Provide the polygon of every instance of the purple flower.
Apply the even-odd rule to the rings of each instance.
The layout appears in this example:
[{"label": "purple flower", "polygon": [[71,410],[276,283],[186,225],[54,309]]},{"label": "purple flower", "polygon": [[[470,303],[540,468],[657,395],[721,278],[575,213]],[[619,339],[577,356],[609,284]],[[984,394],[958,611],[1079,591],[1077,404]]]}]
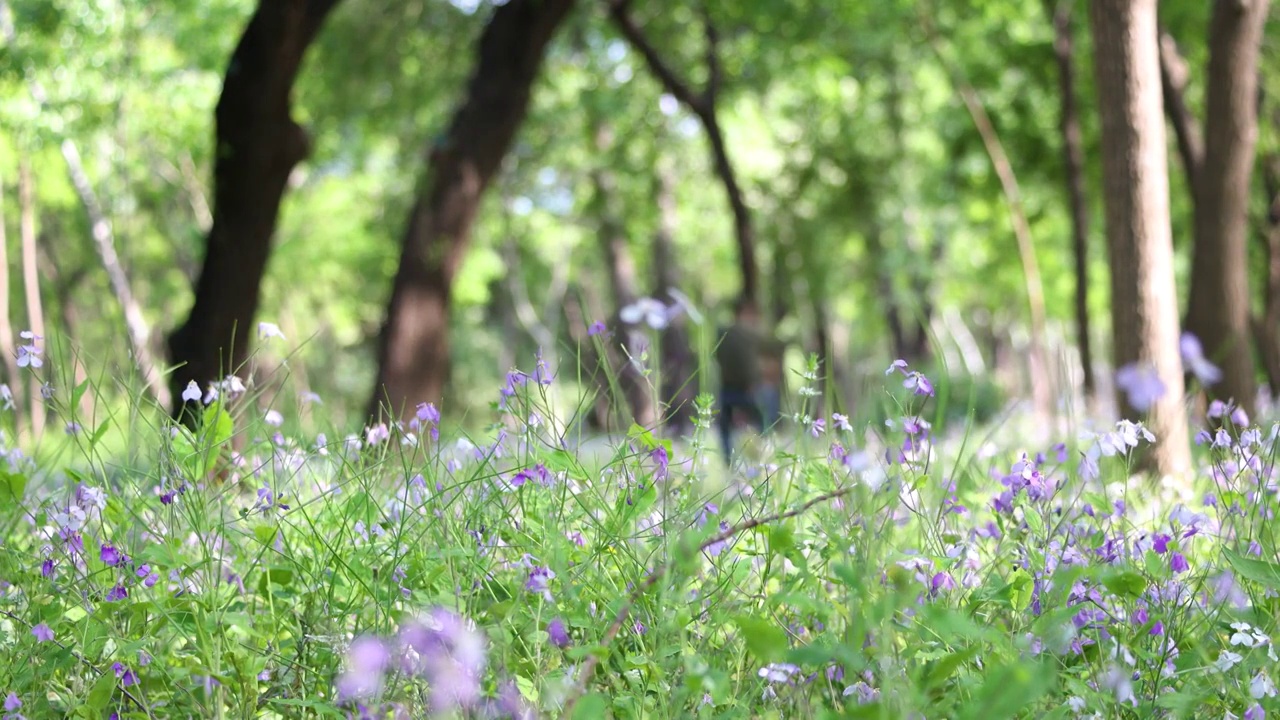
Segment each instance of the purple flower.
[{"label": "purple flower", "polygon": [[32,628],[31,632],[38,642],[48,642],[54,640],[54,635],[49,626],[45,623],[40,623]]},{"label": "purple flower", "polygon": [[1193,373],[1203,386],[1210,386],[1222,380],[1222,373],[1220,369],[1204,357],[1201,343],[1192,333],[1183,333],[1180,342],[1180,348],[1184,366]]},{"label": "purple flower", "polygon": [[439,411],[433,403],[423,403],[417,406],[416,416],[421,422],[433,424],[438,424],[441,419],[441,415]]},{"label": "purple flower", "polygon": [[128,597],[128,590],[122,585],[115,585],[108,593],[106,597],[106,602],[115,602],[124,599]]},{"label": "purple flower", "polygon": [[588,336],[593,336],[603,334],[607,332],[607,327],[603,321],[595,321],[588,327]]},{"label": "purple flower", "polygon": [[826,425],[825,420],[821,418],[816,418],[812,423],[810,429],[810,434],[815,438],[821,436],[826,430]]},{"label": "purple flower", "polygon": [[1153,549],[1158,554],[1165,554],[1168,550],[1168,545],[1171,540],[1170,536],[1166,534],[1156,534],[1153,539]]},{"label": "purple flower", "polygon": [[1174,552],[1171,557],[1170,564],[1171,570],[1175,573],[1181,573],[1189,570],[1189,565],[1182,553]]},{"label": "purple flower", "polygon": [[123,554],[113,546],[109,544],[102,544],[100,552],[100,558],[103,563],[110,567],[114,567],[122,562],[124,558]]},{"label": "purple flower", "polygon": [[444,608],[437,608],[429,614],[402,627],[399,638],[406,650],[401,660],[405,673],[425,676],[431,684],[431,705],[434,711],[441,713],[460,708],[470,708],[479,702],[481,694],[480,681],[485,667],[485,646],[483,636],[470,628],[464,619]]},{"label": "purple flower", "polygon": [[549,589],[549,582],[556,577],[555,573],[547,567],[539,566],[534,566],[530,571],[525,587],[528,592],[541,594],[546,598],[549,603],[553,600]]},{"label": "purple flower", "polygon": [[943,572],[939,572],[932,577],[930,584],[930,592],[931,596],[935,596],[942,592],[953,590],[956,586],[955,581],[949,573]]},{"label": "purple flower", "polygon": [[635,634],[639,635],[643,635],[647,633],[647,628],[640,620],[636,620],[632,626],[632,630]]},{"label": "purple flower", "polygon": [[55,565],[52,558],[48,558],[43,561],[41,565],[41,573],[43,577],[48,578],[52,577],[54,575]]},{"label": "purple flower", "polygon": [[896,359],[885,371],[885,375],[889,375],[896,371],[902,372],[905,375],[909,364],[903,359]]},{"label": "purple flower", "polygon": [[1167,393],[1167,388],[1154,367],[1148,364],[1132,363],[1121,368],[1117,371],[1115,380],[1118,387],[1126,392],[1129,405],[1139,412],[1146,412]]},{"label": "purple flower", "polygon": [[8,712],[14,712],[21,708],[23,704],[16,694],[17,693],[11,692],[6,697],[3,704],[4,710]]},{"label": "purple flower", "polygon": [[1149,632],[1150,635],[1157,636],[1162,636],[1164,633],[1164,624],[1160,621],[1156,621]]},{"label": "purple flower", "polygon": [[1265,720],[1267,714],[1260,704],[1255,703],[1246,710],[1243,716],[1243,720]]},{"label": "purple flower", "polygon": [[375,696],[382,690],[383,676],[391,660],[390,651],[382,640],[363,635],[352,642],[347,653],[347,670],[336,680],[335,685],[340,703]]},{"label": "purple flower", "polygon": [[112,666],[112,670],[120,681],[121,686],[126,688],[131,686],[137,684],[138,680],[136,675],[131,669],[119,662],[115,662]]},{"label": "purple flower", "polygon": [[555,618],[548,623],[547,628],[548,637],[552,644],[560,648],[566,648],[570,643],[570,639],[564,621],[559,618]]}]

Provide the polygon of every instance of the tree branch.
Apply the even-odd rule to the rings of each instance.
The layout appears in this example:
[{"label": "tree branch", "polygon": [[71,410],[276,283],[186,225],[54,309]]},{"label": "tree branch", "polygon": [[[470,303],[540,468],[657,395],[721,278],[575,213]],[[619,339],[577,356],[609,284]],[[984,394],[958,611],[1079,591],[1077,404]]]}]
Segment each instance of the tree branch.
[{"label": "tree branch", "polygon": [[682,79],[668,66],[629,13],[630,0],[606,0],[610,16],[629,43],[639,51],[652,72],[656,75],[666,90],[703,119],[714,112],[713,105],[708,102],[709,93],[697,94],[689,83]]}]

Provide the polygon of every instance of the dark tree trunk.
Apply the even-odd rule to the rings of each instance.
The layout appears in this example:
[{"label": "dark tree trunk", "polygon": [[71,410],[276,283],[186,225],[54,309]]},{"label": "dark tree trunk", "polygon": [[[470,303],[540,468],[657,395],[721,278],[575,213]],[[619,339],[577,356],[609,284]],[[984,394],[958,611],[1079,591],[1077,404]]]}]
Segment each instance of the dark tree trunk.
[{"label": "dark tree trunk", "polygon": [[261,0],[230,60],[216,112],[214,220],[206,238],[206,252],[189,317],[168,339],[171,362],[180,366],[172,373],[170,382],[176,415],[182,410],[181,394],[190,380],[204,385],[239,370],[249,356],[251,331],[281,201],[290,173],[310,152],[306,132],[290,116],[290,93],[305,53],[337,0]]},{"label": "dark tree trunk", "polygon": [[[669,431],[681,433],[692,428],[696,397],[698,392],[696,373],[697,360],[691,349],[686,316],[678,315],[661,334],[662,399],[666,405],[662,414]],[[653,242],[655,297],[669,305],[677,301],[671,292],[680,287],[681,279],[676,264],[674,241],[678,226],[675,178],[670,167],[659,165],[654,176],[654,193],[658,214],[658,225]]]},{"label": "dark tree trunk", "polygon": [[1260,235],[1267,262],[1263,291],[1263,316],[1253,318],[1252,327],[1259,354],[1273,400],[1280,399],[1280,155],[1271,155],[1265,160],[1263,170],[1263,187],[1268,209],[1265,226]]},{"label": "dark tree trunk", "polygon": [[1061,103],[1060,130],[1062,135],[1065,182],[1072,225],[1073,255],[1075,275],[1075,291],[1074,295],[1076,334],[1085,399],[1090,401],[1096,394],[1096,382],[1093,367],[1088,300],[1088,213],[1084,174],[1084,153],[1075,82],[1073,33],[1070,4],[1062,1],[1053,12],[1055,32],[1055,53],[1059,74],[1059,86]]},{"label": "dark tree trunk", "polygon": [[483,193],[496,173],[524,119],[546,48],[575,0],[509,0],[495,9],[480,38],[476,70],[470,80],[465,100],[456,113],[443,140],[429,152],[427,186],[413,206],[403,241],[402,252],[379,342],[377,378],[368,413],[376,418],[389,408],[393,417],[411,414],[418,403],[440,400],[449,372],[448,318],[452,283],[463,256]]},{"label": "dark tree trunk", "polygon": [[611,132],[604,126],[597,126],[594,141],[596,155],[602,163],[590,172],[594,195],[594,214],[598,223],[598,239],[608,272],[614,307],[613,312],[615,335],[622,345],[611,352],[611,362],[635,423],[646,428],[653,428],[657,421],[652,394],[646,378],[637,364],[642,346],[647,342],[642,325],[629,325],[620,319],[620,310],[637,300],[639,293],[635,265],[623,220],[623,210],[619,205],[615,177],[605,165],[613,160]]},{"label": "dark tree trunk", "polygon": [[[1145,461],[1159,473],[1181,475],[1191,468],[1187,419],[1182,403],[1184,384],[1179,354],[1178,317],[1170,221],[1166,137],[1162,113],[1156,19],[1156,0],[1091,0],[1090,18],[1094,39],[1094,63],[1101,121],[1101,142],[1106,226],[1109,249],[1114,357],[1117,368],[1135,362],[1152,366],[1167,390],[1149,411],[1148,425],[1157,439]],[[1118,402],[1124,417],[1134,420],[1142,419],[1121,392]]]},{"label": "dark tree trunk", "polygon": [[1188,329],[1199,338],[1207,356],[1223,369],[1222,382],[1207,389],[1212,397],[1230,398],[1251,414],[1257,388],[1249,319],[1250,307],[1248,260],[1248,201],[1257,135],[1257,87],[1259,54],[1268,5],[1267,0],[1216,0],[1210,29],[1204,155],[1195,190],[1195,238],[1188,309]]},{"label": "dark tree trunk", "polygon": [[734,220],[735,236],[738,247],[743,296],[759,302],[759,274],[755,251],[754,233],[751,215],[730,159],[717,116],[717,104],[722,72],[718,55],[718,34],[709,16],[703,18],[706,37],[706,61],[708,80],[701,93],[696,92],[688,82],[677,75],[662,58],[629,13],[630,0],[608,0],[610,14],[622,34],[642,56],[650,69],[667,91],[682,103],[699,118],[707,134],[715,170],[725,190]]},{"label": "dark tree trunk", "polygon": [[1185,97],[1186,88],[1189,82],[1189,68],[1179,51],[1175,40],[1167,31],[1161,30],[1159,36],[1159,46],[1162,93],[1165,110],[1173,127],[1181,161],[1193,196],[1197,185],[1204,152],[1201,132],[1194,116],[1186,104]]}]

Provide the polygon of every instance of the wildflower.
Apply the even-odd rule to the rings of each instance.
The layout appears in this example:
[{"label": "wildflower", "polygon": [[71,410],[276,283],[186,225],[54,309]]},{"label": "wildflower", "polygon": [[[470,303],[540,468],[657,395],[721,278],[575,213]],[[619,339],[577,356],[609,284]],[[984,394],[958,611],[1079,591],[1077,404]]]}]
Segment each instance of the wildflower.
[{"label": "wildflower", "polygon": [[159,577],[158,573],[154,572],[149,564],[142,564],[135,572],[136,576],[142,579],[145,587],[149,588],[154,586],[158,581]]},{"label": "wildflower", "polygon": [[21,368],[28,367],[35,369],[42,367],[43,363],[41,356],[42,350],[36,343],[43,338],[30,331],[22,331],[19,336],[28,342],[24,345],[20,345],[17,349],[17,366]]},{"label": "wildflower", "polygon": [[1068,698],[1066,703],[1071,710],[1077,713],[1082,713],[1086,706],[1086,702],[1084,698],[1077,696],[1072,696]]},{"label": "wildflower", "polygon": [[846,687],[841,694],[846,697],[855,696],[859,705],[865,705],[877,701],[880,696],[880,691],[862,680],[853,685]]},{"label": "wildflower", "polygon": [[902,359],[896,359],[885,371],[885,375],[891,375],[893,372],[898,371],[905,373],[908,367],[908,363]]},{"label": "wildflower", "polygon": [[542,594],[548,602],[552,602],[553,599],[548,588],[549,582],[556,577],[555,573],[547,567],[539,566],[534,566],[530,571],[525,587],[528,592]]},{"label": "wildflower", "polygon": [[1175,573],[1181,573],[1189,570],[1189,565],[1184,555],[1178,552],[1174,552],[1171,557],[1170,562],[1170,568]]},{"label": "wildflower", "polygon": [[136,675],[131,669],[119,662],[115,662],[112,666],[112,670],[120,681],[121,687],[129,687],[138,683],[138,679]]},{"label": "wildflower", "polygon": [[23,704],[16,694],[17,693],[11,692],[6,697],[3,704],[3,709],[7,712],[14,712],[21,708]]},{"label": "wildflower", "polygon": [[286,338],[277,325],[269,322],[258,322],[259,337],[262,341],[274,338],[284,341]]},{"label": "wildflower", "polygon": [[385,423],[380,423],[366,429],[366,442],[369,446],[373,446],[390,439],[390,431]]},{"label": "wildflower", "polygon": [[1138,703],[1133,688],[1132,672],[1115,665],[1111,665],[1102,680],[1101,685],[1115,694],[1116,702],[1121,703],[1129,702],[1136,707]]},{"label": "wildflower", "polygon": [[31,632],[38,642],[48,642],[54,640],[54,635],[49,626],[45,623],[40,623],[32,628]]},{"label": "wildflower", "polygon": [[182,400],[187,403],[200,401],[202,394],[197,382],[193,380],[188,383],[181,396]]},{"label": "wildflower", "polygon": [[1202,385],[1209,386],[1219,382],[1222,378],[1222,373],[1220,369],[1204,357],[1202,346],[1198,339],[1191,333],[1184,333],[1181,338],[1180,343],[1181,356],[1185,367],[1194,374]]},{"label": "wildflower", "polygon": [[1214,663],[1215,667],[1222,672],[1226,672],[1242,661],[1243,657],[1239,654],[1228,650],[1223,650],[1217,659]]},{"label": "wildflower", "polygon": [[1255,643],[1254,638],[1251,632],[1253,627],[1246,623],[1240,622],[1230,623],[1234,631],[1230,639],[1230,645],[1234,646],[1241,645],[1248,647],[1253,647]]},{"label": "wildflower", "polygon": [[406,649],[404,660],[404,671],[425,676],[431,684],[431,704],[434,711],[442,713],[455,709],[473,707],[479,700],[481,692],[480,681],[485,667],[485,646],[483,636],[470,628],[465,620],[447,609],[437,608],[430,613],[403,626],[398,637]]},{"label": "wildflower", "polygon": [[1121,368],[1117,371],[1115,380],[1117,387],[1125,391],[1129,405],[1139,412],[1146,412],[1167,393],[1167,388],[1154,367],[1148,364],[1132,363]]},{"label": "wildflower", "polygon": [[1243,716],[1243,720],[1265,720],[1267,714],[1260,704],[1255,703],[1246,710]]},{"label": "wildflower", "polygon": [[789,682],[792,676],[800,672],[800,668],[794,665],[786,663],[772,663],[759,669],[758,676],[772,683],[782,683]]},{"label": "wildflower", "polygon": [[662,302],[655,299],[646,297],[638,300],[622,308],[619,312],[619,319],[629,325],[634,325],[639,323],[643,320],[648,326],[656,330],[661,330],[667,327],[670,319],[670,315],[667,308]]},{"label": "wildflower", "polygon": [[117,584],[106,594],[106,602],[116,602],[124,599],[128,597],[128,590],[122,585]]},{"label": "wildflower", "polygon": [[643,635],[647,633],[647,628],[640,620],[636,620],[632,626],[632,630],[635,634],[639,635]]},{"label": "wildflower", "polygon": [[383,677],[391,658],[390,651],[382,640],[373,637],[365,636],[354,639],[347,651],[347,669],[335,682],[339,701],[344,702],[377,695],[382,689]]},{"label": "wildflower", "polygon": [[815,439],[825,433],[826,427],[825,420],[821,418],[814,419],[810,427],[810,433]]},{"label": "wildflower", "polygon": [[832,424],[837,429],[846,432],[851,432],[853,429],[848,417],[840,413],[832,413]]},{"label": "wildflower", "polygon": [[930,584],[930,595],[935,596],[942,592],[953,590],[956,586],[954,579],[949,573],[943,572],[939,572],[932,577]]},{"label": "wildflower", "polygon": [[595,321],[588,327],[588,336],[592,336],[604,334],[607,334],[607,327],[603,321]]},{"label": "wildflower", "polygon": [[280,427],[283,423],[284,419],[281,413],[273,409],[267,411],[264,416],[264,422],[268,425],[274,427]]},{"label": "wildflower", "polygon": [[560,648],[566,648],[570,643],[570,639],[564,621],[559,618],[552,619],[547,627],[548,636],[551,643]]},{"label": "wildflower", "polygon": [[103,544],[100,550],[100,560],[109,567],[113,567],[121,563],[126,558],[123,554],[113,546],[109,544]]},{"label": "wildflower", "polygon": [[1255,699],[1261,699],[1264,697],[1275,697],[1277,694],[1277,689],[1271,680],[1264,671],[1260,671],[1251,679],[1250,686],[1250,695]]}]

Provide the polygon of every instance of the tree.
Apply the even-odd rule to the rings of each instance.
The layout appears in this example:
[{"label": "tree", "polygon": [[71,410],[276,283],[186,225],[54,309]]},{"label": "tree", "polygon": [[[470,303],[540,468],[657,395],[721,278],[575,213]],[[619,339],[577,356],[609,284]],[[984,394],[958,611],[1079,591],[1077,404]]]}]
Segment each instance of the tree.
[{"label": "tree", "polygon": [[448,323],[451,287],[464,253],[483,193],[494,177],[525,116],[546,47],[574,4],[574,0],[509,0],[494,11],[479,40],[477,65],[462,103],[443,138],[429,149],[428,178],[411,211],[403,240],[401,256],[378,345],[378,371],[368,414],[378,418],[388,406],[394,416],[410,413],[418,402],[439,401],[449,372]]},{"label": "tree", "polygon": [[1203,154],[1193,187],[1194,196],[1195,236],[1187,318],[1188,328],[1200,341],[1207,356],[1222,367],[1222,383],[1207,388],[1211,394],[1233,401],[1248,412],[1252,412],[1257,386],[1253,352],[1251,343],[1248,251],[1250,182],[1257,138],[1257,86],[1259,54],[1268,5],[1267,0],[1215,0],[1210,29]]},{"label": "tree", "polygon": [[229,61],[215,116],[216,123],[213,220],[206,237],[206,252],[188,319],[167,339],[172,363],[179,365],[170,376],[175,415],[180,415],[185,404],[179,399],[189,381],[202,385],[239,370],[249,356],[251,332],[283,193],[293,168],[310,154],[306,131],[291,118],[290,97],[304,55],[338,0],[261,0]]},{"label": "tree", "polygon": [[[1156,18],[1156,0],[1091,0],[1090,20],[1094,39],[1094,64],[1101,122],[1102,169],[1110,269],[1114,363],[1119,367],[1136,364],[1152,369],[1165,390],[1150,406],[1149,425],[1156,438],[1148,462],[1160,474],[1180,474],[1191,469],[1187,418],[1181,402],[1184,388],[1179,350],[1177,298],[1174,278],[1165,130],[1163,123]],[[1137,419],[1140,413],[1122,394],[1119,400],[1124,418]]]},{"label": "tree", "polygon": [[718,48],[719,38],[717,30],[710,17],[704,14],[705,50],[707,81],[701,92],[697,92],[690,83],[678,76],[662,58],[630,13],[630,0],[609,0],[608,5],[611,16],[624,37],[642,56],[646,64],[668,92],[687,107],[702,123],[711,150],[713,165],[726,193],[733,216],[742,280],[742,295],[758,302],[759,290],[759,272],[755,254],[755,240],[751,215],[728,152],[723,132],[717,114],[717,104],[723,81],[723,75]]},{"label": "tree", "polygon": [[1064,178],[1071,220],[1073,257],[1075,272],[1075,312],[1076,336],[1086,400],[1093,398],[1097,389],[1093,366],[1088,305],[1088,213],[1084,173],[1084,153],[1075,79],[1071,0],[1047,0],[1046,5],[1052,16],[1055,31],[1054,50],[1058,70],[1061,105],[1059,124],[1063,144]]}]

